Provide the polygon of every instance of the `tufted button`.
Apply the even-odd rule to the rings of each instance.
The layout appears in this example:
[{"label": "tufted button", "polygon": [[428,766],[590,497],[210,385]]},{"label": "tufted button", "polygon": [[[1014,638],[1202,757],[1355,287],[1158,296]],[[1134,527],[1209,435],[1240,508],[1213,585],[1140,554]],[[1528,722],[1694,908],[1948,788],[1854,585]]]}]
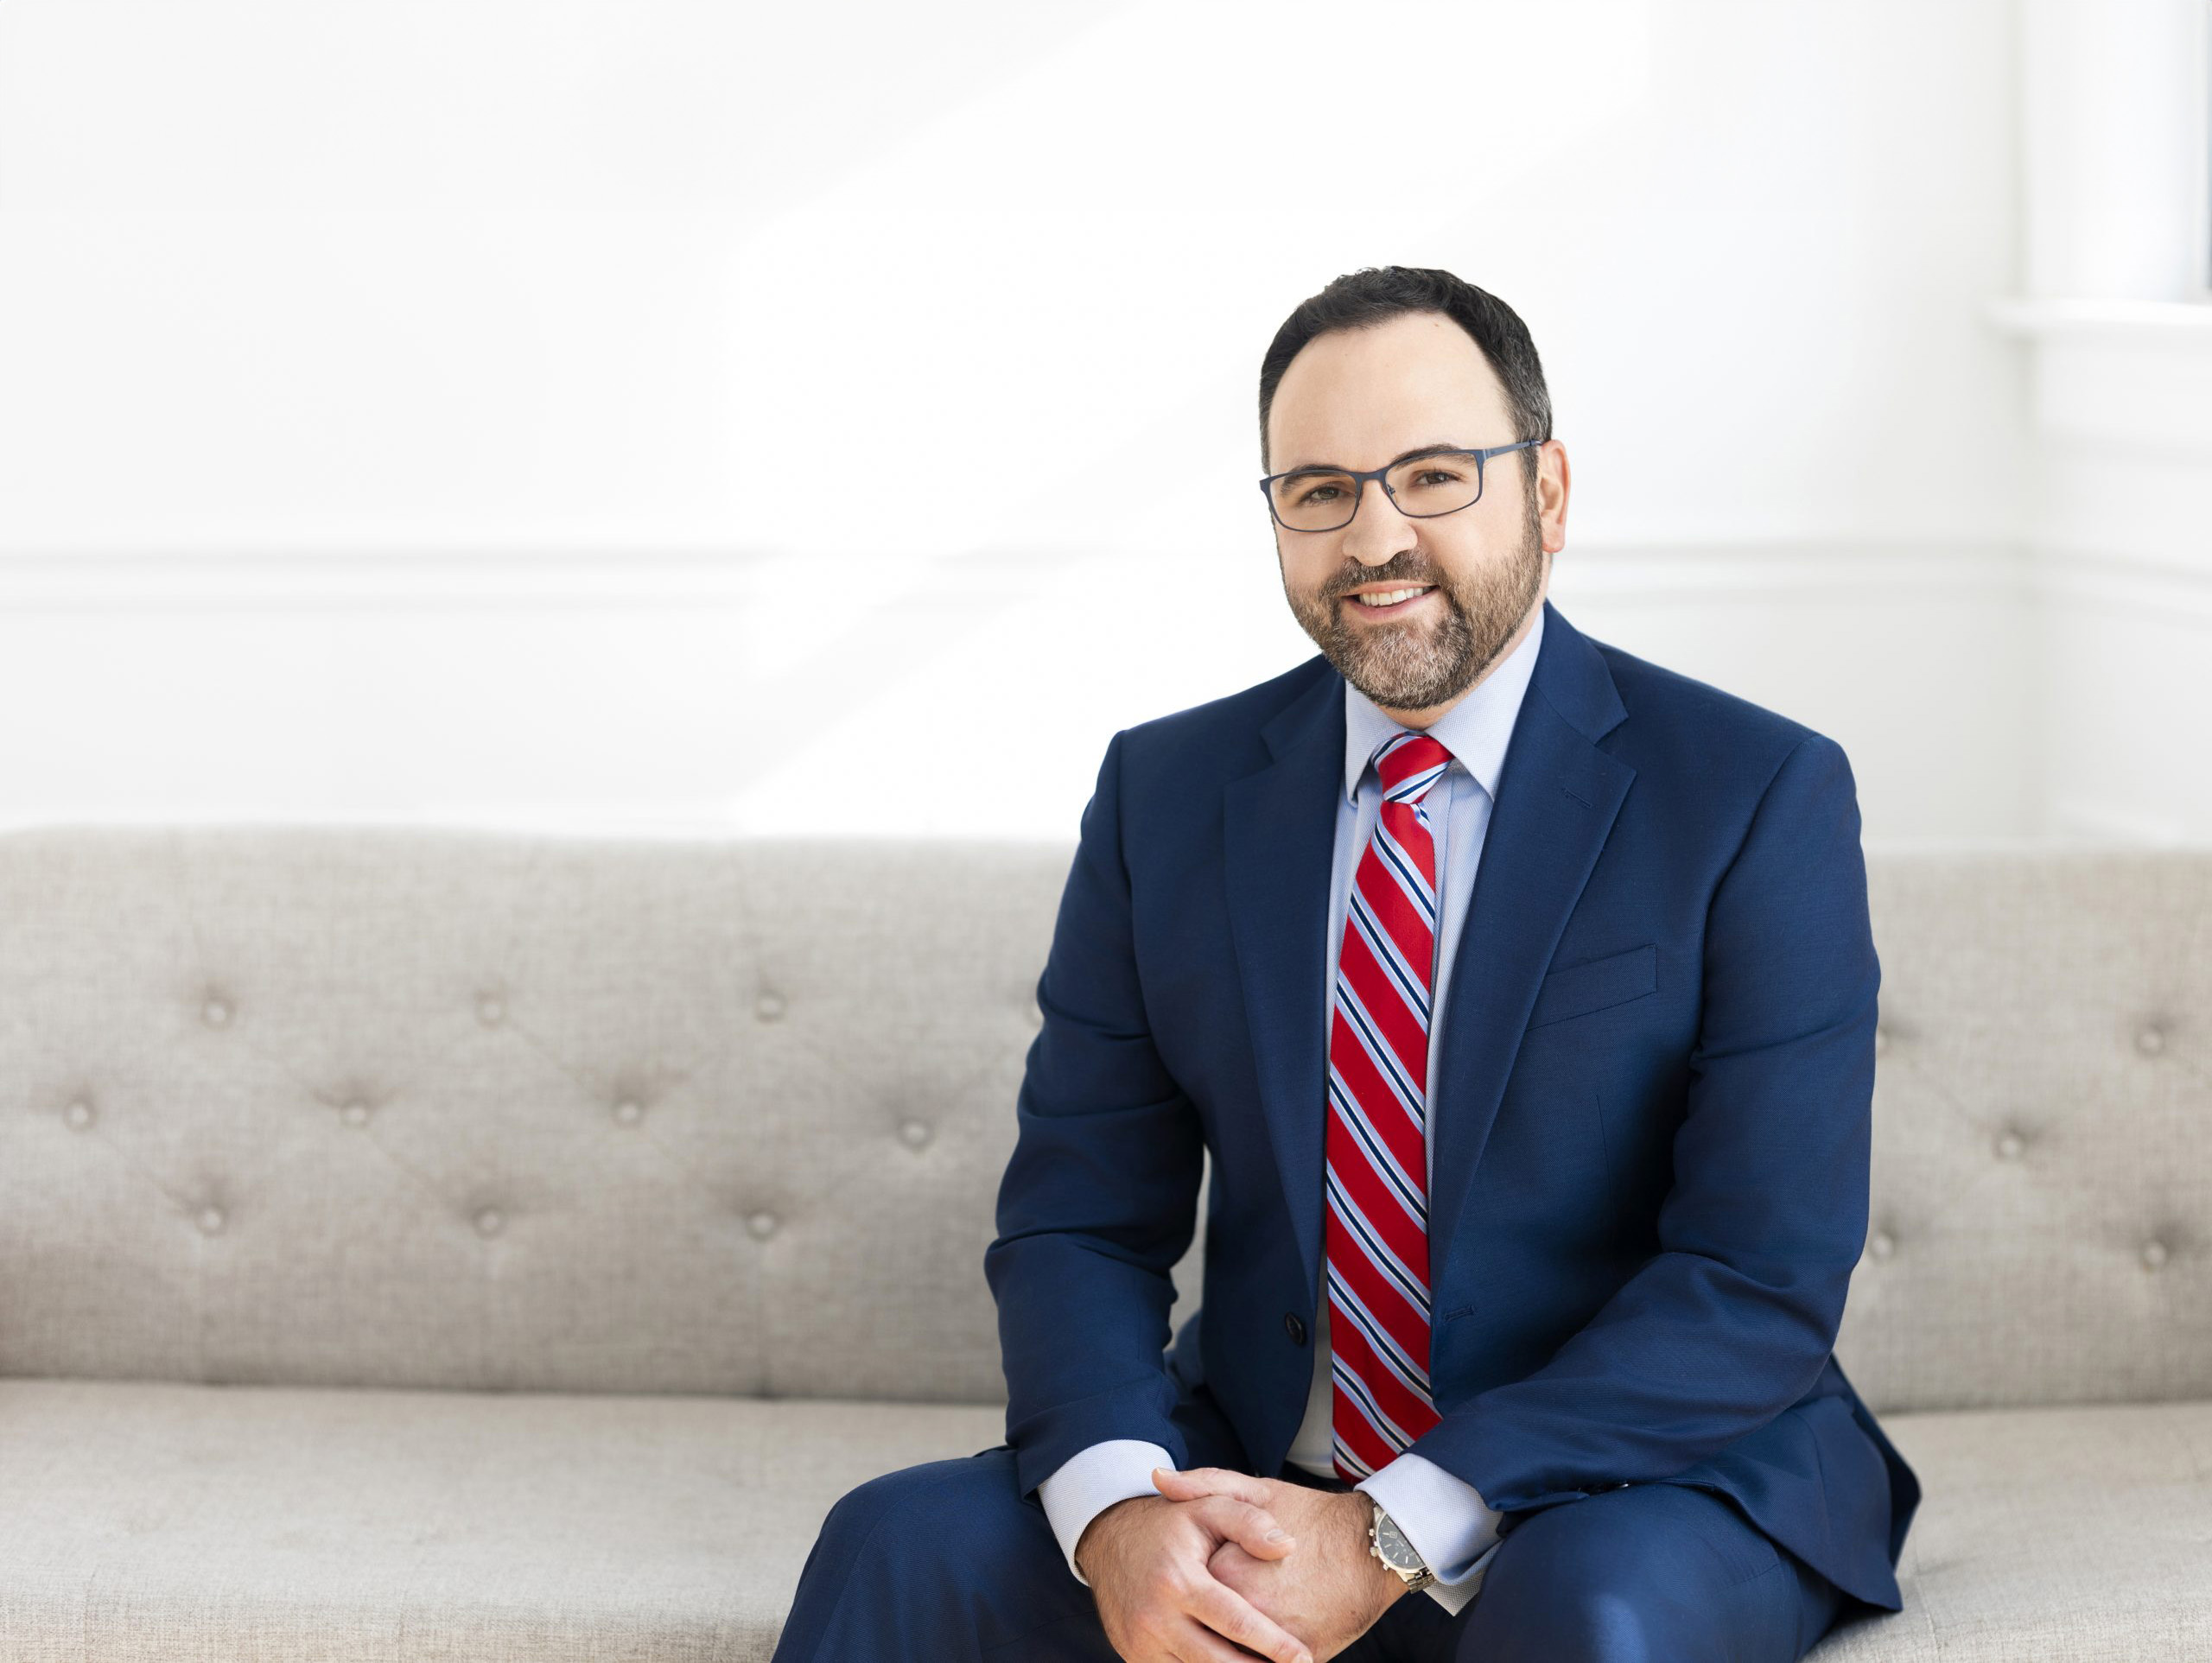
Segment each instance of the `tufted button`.
[{"label": "tufted button", "polygon": [[504,1227],[504,1216],[498,1208],[487,1207],[479,1211],[474,1222],[480,1235],[487,1236],[498,1234]]},{"label": "tufted button", "polygon": [[225,1222],[225,1215],[220,1208],[211,1205],[201,1209],[197,1222],[203,1232],[212,1235],[221,1231]]},{"label": "tufted button", "polygon": [[370,1110],[366,1102],[358,1100],[353,1100],[345,1104],[341,1110],[341,1117],[346,1124],[357,1127],[365,1125],[370,1117]]},{"label": "tufted button", "polygon": [[1286,1331],[1293,1344],[1302,1347],[1306,1343],[1306,1329],[1302,1318],[1294,1311],[1286,1311],[1283,1320]]},{"label": "tufted button", "polygon": [[901,1121],[899,1130],[901,1139],[910,1147],[919,1148],[929,1142],[931,1133],[931,1127],[918,1119],[909,1118]]},{"label": "tufted button", "polygon": [[2018,1156],[2024,1146],[2022,1139],[2017,1133],[2007,1131],[1997,1139],[1995,1144],[1996,1153],[2002,1158],[2010,1158]]},{"label": "tufted button", "polygon": [[232,1012],[227,1003],[219,998],[211,998],[204,1003],[202,1012],[203,1020],[207,1025],[219,1027],[226,1025]]},{"label": "tufted button", "polygon": [[779,1221],[773,1213],[765,1210],[750,1213],[746,1221],[747,1228],[757,1239],[765,1240],[773,1234],[778,1228]]},{"label": "tufted button", "polygon": [[80,1129],[91,1124],[93,1119],[93,1112],[89,1103],[80,1099],[69,1102],[65,1111],[65,1119],[71,1127]]},{"label": "tufted button", "polygon": [[2155,1055],[2163,1050],[2165,1038],[2161,1029],[2153,1025],[2145,1026],[2136,1034],[2135,1042],[2138,1050],[2146,1055]]},{"label": "tufted button", "polygon": [[2153,1239],[2144,1244],[2140,1253],[2141,1260],[2146,1268],[2156,1269],[2163,1266],[2168,1259],[2168,1249],[2163,1241]]},{"label": "tufted button", "polygon": [[756,1013],[760,1020],[767,1021],[778,1019],[785,1012],[785,1003],[782,996],[772,991],[764,991],[756,999]]},{"label": "tufted button", "polygon": [[1868,1244],[1868,1254],[1876,1260],[1885,1260],[1892,1254],[1895,1244],[1893,1239],[1886,1231],[1878,1231],[1871,1238]]},{"label": "tufted button", "polygon": [[484,994],[478,999],[477,1010],[480,1020],[487,1025],[496,1025],[503,1021],[505,1012],[504,999],[496,994]]},{"label": "tufted button", "polygon": [[616,1119],[625,1124],[635,1124],[640,1120],[642,1114],[642,1106],[633,1099],[624,1099],[615,1106],[613,1113]]}]

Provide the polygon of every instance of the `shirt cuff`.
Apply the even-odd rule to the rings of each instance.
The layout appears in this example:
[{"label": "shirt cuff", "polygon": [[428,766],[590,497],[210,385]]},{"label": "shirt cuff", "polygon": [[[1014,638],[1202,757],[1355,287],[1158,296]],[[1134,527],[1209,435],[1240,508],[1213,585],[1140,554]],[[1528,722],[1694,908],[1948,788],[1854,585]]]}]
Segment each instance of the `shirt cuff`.
[{"label": "shirt cuff", "polygon": [[1408,1450],[1354,1486],[1381,1504],[1437,1577],[1424,1590],[1455,1615],[1474,1599],[1486,1577],[1489,1563],[1501,1542],[1497,1528],[1503,1513],[1486,1505],[1477,1488],[1427,1459]]},{"label": "shirt cuff", "polygon": [[1161,1494],[1150,1477],[1154,1467],[1176,1471],[1174,1458],[1165,1447],[1141,1439],[1109,1439],[1086,1447],[1065,1461],[1039,1484],[1038,1495],[1071,1574],[1084,1586],[1090,1586],[1076,1565],[1075,1551],[1084,1529],[1098,1514],[1115,1502],[1135,1496]]}]

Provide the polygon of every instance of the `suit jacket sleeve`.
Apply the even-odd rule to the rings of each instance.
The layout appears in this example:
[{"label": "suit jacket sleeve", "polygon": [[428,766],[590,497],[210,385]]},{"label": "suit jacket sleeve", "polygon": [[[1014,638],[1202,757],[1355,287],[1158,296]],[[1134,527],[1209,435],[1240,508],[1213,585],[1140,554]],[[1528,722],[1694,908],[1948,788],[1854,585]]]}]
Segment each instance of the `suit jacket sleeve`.
[{"label": "suit jacket sleeve", "polygon": [[1694,1465],[1770,1421],[1811,1388],[1829,1358],[1866,1228],[1878,963],[1872,939],[1854,781],[1843,750],[1826,736],[1808,734],[1785,757],[1753,811],[1743,842],[1711,895],[1704,949],[1702,1026],[1690,1058],[1686,1113],[1673,1139],[1673,1184],[1657,1216],[1658,1250],[1538,1369],[1459,1403],[1409,1448],[1471,1483],[1503,1512],[1571,1499],[1584,1489],[1663,1477]]},{"label": "suit jacket sleeve", "polygon": [[1017,1101],[1017,1139],[997,1196],[995,1239],[985,1254],[985,1273],[995,1298],[1008,1397],[1007,1433],[1025,1495],[1081,1450],[1108,1440],[1135,1439],[1164,1447],[1177,1469],[1187,1463],[1188,1444],[1171,1414],[1179,1393],[1165,1364],[1173,1292],[1170,1273],[1192,1240],[1204,1151],[1201,1120],[1159,1057],[1149,1031],[1134,954],[1130,878],[1123,860],[1119,778],[1124,734],[1114,735],[1087,807],[1037,996],[1044,1022],[1029,1050]]}]

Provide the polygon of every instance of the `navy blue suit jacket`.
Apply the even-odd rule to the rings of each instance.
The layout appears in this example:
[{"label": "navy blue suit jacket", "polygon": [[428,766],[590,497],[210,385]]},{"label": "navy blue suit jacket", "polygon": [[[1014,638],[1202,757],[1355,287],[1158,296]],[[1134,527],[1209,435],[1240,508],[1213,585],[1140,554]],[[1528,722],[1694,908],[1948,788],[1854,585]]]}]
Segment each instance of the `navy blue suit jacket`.
[{"label": "navy blue suit jacket", "polygon": [[[1529,1514],[1630,1482],[1683,1483],[1729,1495],[1761,1530],[1862,1601],[1901,1609],[1894,1568],[1920,1494],[1917,1480],[1853,1390],[1831,1351],[1866,1230],[1878,962],[1871,935],[1854,778],[1840,746],[1803,725],[1580,634],[1547,600],[1541,649],[1511,737],[1447,995],[1431,1137],[1432,1383],[1441,1420],[1410,1447],[1475,1486],[1509,1531]],[[985,1273],[997,1303],[1011,1444],[1025,1495],[1078,1450],[1109,1438],[1154,1440],[1185,1464],[1278,1472],[1307,1404],[1324,1208],[1325,920],[1344,731],[1342,676],[1321,655],[1246,691],[1120,731],[1106,748],[1037,991],[1044,1023],[1030,1050]],[[1213,1157],[1199,1311],[1170,1336],[1171,1270],[1191,1243],[1204,1152]]]}]

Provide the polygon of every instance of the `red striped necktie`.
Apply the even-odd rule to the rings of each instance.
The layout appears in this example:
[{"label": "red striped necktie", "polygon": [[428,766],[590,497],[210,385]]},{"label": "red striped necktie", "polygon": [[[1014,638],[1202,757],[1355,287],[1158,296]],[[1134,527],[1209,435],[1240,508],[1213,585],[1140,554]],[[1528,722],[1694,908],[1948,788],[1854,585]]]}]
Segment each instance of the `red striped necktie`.
[{"label": "red striped necktie", "polygon": [[1443,777],[1451,753],[1430,735],[1401,730],[1379,748],[1376,761],[1383,794],[1376,826],[1350,889],[1335,985],[1329,1051],[1325,1230],[1332,1381],[1333,1463],[1340,1476],[1353,1483],[1382,1467],[1439,1420],[1429,1383],[1430,1292],[1427,1242],[1427,1100],[1430,992],[1440,907],[1430,816],[1421,800]]}]

